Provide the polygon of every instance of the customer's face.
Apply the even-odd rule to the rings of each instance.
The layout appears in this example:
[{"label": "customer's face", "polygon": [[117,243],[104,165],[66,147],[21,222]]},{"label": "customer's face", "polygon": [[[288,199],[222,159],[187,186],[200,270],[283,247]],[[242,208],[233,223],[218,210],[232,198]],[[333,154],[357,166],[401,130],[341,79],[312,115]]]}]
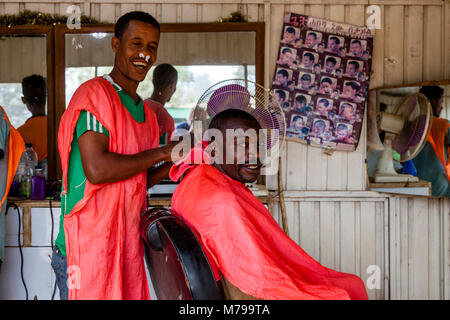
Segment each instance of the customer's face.
[{"label": "customer's face", "polygon": [[[244,183],[248,182],[252,182],[256,180],[260,173],[261,163],[259,159],[258,146],[258,139],[250,139],[247,137],[238,135],[237,137],[227,139],[226,131],[227,129],[236,130],[242,129],[244,132],[252,128],[257,133],[256,137],[258,137],[258,130],[261,128],[257,121],[238,118],[230,118],[225,121],[222,129],[221,129],[224,140],[224,146],[218,149],[225,153],[223,159],[224,164],[216,164],[216,167],[231,178]],[[243,159],[240,158],[239,150],[244,150],[243,154],[245,158]],[[233,158],[233,163],[226,163],[229,158]]]}]

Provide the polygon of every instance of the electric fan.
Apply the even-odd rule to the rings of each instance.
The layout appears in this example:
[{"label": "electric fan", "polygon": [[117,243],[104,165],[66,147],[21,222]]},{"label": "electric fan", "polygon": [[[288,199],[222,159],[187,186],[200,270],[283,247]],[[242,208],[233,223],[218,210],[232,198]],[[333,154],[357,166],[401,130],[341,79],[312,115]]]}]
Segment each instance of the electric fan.
[{"label": "electric fan", "polygon": [[382,112],[378,125],[379,129],[385,131],[385,136],[383,144],[384,148],[375,173],[375,182],[414,182],[419,181],[417,177],[411,175],[399,174],[394,170],[392,150],[396,151],[400,156],[400,162],[404,162],[413,159],[421,150],[424,146],[431,127],[432,115],[432,111],[430,103],[426,97],[420,93],[415,93],[407,96],[395,107],[392,113]]},{"label": "electric fan", "polygon": [[[266,152],[263,164],[269,163],[274,157],[278,156],[278,152],[284,144],[284,138],[286,129],[285,116],[280,104],[275,98],[272,91],[254,82],[243,79],[229,79],[217,83],[207,89],[199,99],[193,113],[194,127],[194,134],[197,140],[200,139],[205,140],[203,136],[214,116],[222,111],[229,109],[237,109],[242,110],[252,115],[258,122],[262,129],[266,129],[265,140],[259,143],[266,143]],[[202,131],[195,130],[195,123],[201,120]]]}]

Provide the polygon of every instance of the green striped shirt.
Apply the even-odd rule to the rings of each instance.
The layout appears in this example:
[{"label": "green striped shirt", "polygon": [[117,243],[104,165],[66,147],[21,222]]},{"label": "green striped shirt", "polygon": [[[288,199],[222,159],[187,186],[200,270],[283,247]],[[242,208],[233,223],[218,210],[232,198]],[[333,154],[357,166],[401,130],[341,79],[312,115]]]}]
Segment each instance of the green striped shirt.
[{"label": "green striped shirt", "polygon": [[[71,150],[69,156],[69,162],[67,178],[67,191],[66,195],[61,197],[61,211],[59,232],[57,237],[55,243],[63,255],[66,255],[65,246],[65,237],[63,225],[64,215],[70,213],[75,205],[83,198],[86,181],[86,176],[82,164],[78,140],[81,135],[88,131],[92,131],[104,134],[109,137],[109,132],[89,111],[82,110],[78,118],[71,145]],[[104,76],[105,79],[109,81],[118,92],[120,100],[124,106],[136,121],[141,123],[145,121],[145,116],[142,98],[137,105],[134,100],[123,91],[118,85],[114,83],[110,77]]]}]

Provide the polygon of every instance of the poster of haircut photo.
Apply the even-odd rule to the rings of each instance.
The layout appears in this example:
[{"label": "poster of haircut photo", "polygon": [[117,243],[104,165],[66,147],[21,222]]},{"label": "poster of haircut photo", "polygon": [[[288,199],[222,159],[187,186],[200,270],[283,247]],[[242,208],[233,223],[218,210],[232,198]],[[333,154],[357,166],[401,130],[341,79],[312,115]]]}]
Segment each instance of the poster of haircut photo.
[{"label": "poster of haircut photo", "polygon": [[280,42],[272,85],[275,97],[284,110],[287,125],[286,136],[291,139],[315,146],[344,151],[354,151],[358,147],[368,92],[373,44],[373,31],[367,28],[293,13],[285,13]]}]

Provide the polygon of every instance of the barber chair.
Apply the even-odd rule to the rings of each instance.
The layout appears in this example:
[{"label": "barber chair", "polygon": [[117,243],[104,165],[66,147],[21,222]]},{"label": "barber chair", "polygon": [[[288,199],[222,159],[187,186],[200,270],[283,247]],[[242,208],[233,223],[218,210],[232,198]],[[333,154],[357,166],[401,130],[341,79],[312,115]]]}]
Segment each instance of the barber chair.
[{"label": "barber chair", "polygon": [[224,293],[221,283],[216,281],[212,270],[200,244],[193,232],[183,220],[171,214],[170,210],[163,208],[152,208],[141,214],[140,233],[144,241],[145,257],[154,289],[158,299],[163,300],[224,300]]}]

